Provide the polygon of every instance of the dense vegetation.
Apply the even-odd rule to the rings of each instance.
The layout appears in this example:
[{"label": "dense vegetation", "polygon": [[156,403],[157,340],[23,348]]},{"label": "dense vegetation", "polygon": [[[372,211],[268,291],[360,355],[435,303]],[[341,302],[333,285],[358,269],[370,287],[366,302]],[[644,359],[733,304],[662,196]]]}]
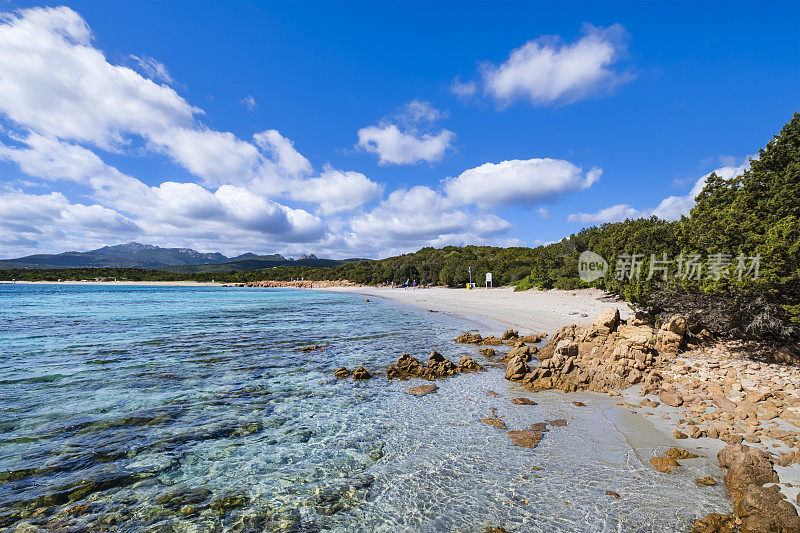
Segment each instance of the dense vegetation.
[{"label": "dense vegetation", "polygon": [[[309,266],[280,267],[246,272],[182,273],[127,269],[0,270],[0,279],[50,280],[107,277],[134,280],[185,280],[235,282],[266,280],[346,280],[366,284],[411,282],[460,287],[469,281],[468,267],[472,268],[472,281],[482,285],[486,272],[492,272],[495,286],[514,284],[519,291],[536,287],[570,289],[592,285],[621,295],[626,299],[657,312],[677,310],[700,313],[719,331],[727,330],[735,335],[793,337],[800,322],[800,116],[797,112],[777,137],[771,140],[743,174],[727,181],[712,173],[689,216],[672,223],[652,217],[587,228],[559,242],[537,248],[472,246],[421,249],[417,252],[381,260],[350,263],[325,268]],[[610,266],[606,276],[587,285],[578,276],[579,253],[590,250],[607,259]],[[620,268],[625,255],[638,254],[640,276],[625,275]],[[701,270],[695,275],[687,275],[687,259],[693,258]],[[650,277],[651,257],[662,262],[665,254],[668,262],[653,263],[654,275]],[[753,257],[759,257],[757,277],[751,269],[754,265]]]}]

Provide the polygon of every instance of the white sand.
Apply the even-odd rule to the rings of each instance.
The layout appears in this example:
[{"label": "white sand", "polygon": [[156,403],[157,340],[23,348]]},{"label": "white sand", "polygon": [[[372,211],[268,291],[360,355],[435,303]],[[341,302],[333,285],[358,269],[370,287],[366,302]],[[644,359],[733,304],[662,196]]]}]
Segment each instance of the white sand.
[{"label": "white sand", "polygon": [[632,313],[625,301],[600,301],[605,293],[597,289],[583,289],[571,291],[556,290],[542,291],[535,290],[516,292],[510,287],[468,290],[436,287],[428,289],[400,289],[365,287],[330,287],[321,290],[362,294],[369,297],[382,297],[436,311],[456,314],[472,318],[499,328],[510,328],[519,329],[521,334],[545,332],[549,334],[566,324],[591,322],[596,315],[607,308],[617,307],[624,319]]}]

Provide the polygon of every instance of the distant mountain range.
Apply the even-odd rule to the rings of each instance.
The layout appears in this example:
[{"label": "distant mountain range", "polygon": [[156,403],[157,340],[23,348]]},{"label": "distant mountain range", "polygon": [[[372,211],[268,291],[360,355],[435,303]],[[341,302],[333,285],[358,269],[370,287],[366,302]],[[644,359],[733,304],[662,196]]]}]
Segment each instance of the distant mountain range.
[{"label": "distant mountain range", "polygon": [[320,259],[313,254],[303,254],[297,259],[287,258],[280,254],[260,255],[250,252],[234,257],[228,257],[220,253],[204,253],[188,248],[162,248],[157,246],[131,242],[131,243],[109,246],[85,252],[74,251],[57,254],[40,254],[5,260],[0,260],[0,269],[104,268],[135,268],[184,272],[221,272],[237,270],[256,270],[281,266],[307,266],[322,267],[365,260],[358,258],[340,260]]}]

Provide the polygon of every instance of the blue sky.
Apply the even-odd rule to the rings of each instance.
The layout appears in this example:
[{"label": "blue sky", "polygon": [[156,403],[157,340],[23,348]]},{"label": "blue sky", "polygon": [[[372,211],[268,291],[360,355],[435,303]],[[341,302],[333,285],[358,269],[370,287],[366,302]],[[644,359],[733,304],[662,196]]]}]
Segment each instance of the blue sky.
[{"label": "blue sky", "polygon": [[687,213],[705,175],[716,169],[727,178],[744,169],[750,157],[787,122],[800,103],[800,3],[768,3],[293,3],[73,2],[63,5],[0,1],[0,204],[0,258],[134,241],[234,254],[243,252],[382,257],[430,245],[463,244],[533,245],[557,240],[587,225],[653,214],[671,219]]}]

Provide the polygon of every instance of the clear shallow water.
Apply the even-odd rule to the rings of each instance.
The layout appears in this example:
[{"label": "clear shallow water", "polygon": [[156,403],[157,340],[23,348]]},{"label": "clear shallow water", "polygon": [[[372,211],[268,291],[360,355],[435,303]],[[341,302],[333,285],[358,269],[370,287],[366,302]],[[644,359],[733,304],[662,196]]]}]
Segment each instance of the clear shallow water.
[{"label": "clear shallow water", "polygon": [[[452,343],[452,337],[476,326],[464,320],[344,294],[269,289],[0,285],[0,527],[28,525],[45,529],[152,531],[481,531],[490,524],[514,531],[668,531],[689,529],[692,521],[712,511],[725,512],[730,507],[720,487],[697,488],[692,479],[715,472],[714,462],[697,460],[678,475],[661,474],[645,463],[668,446],[645,425],[634,427],[606,396],[580,396],[590,406],[576,409],[571,402],[579,396],[556,393],[526,394],[540,402],[538,406],[513,406],[508,399],[525,394],[495,369],[440,381],[438,393],[417,399],[405,393],[417,380],[390,383],[381,377],[364,383],[336,380],[331,373],[340,365],[384,369],[405,350],[422,359],[433,348],[452,359],[477,350]],[[550,430],[535,450],[512,446],[504,432],[479,422],[494,406],[511,429],[525,429],[534,422],[566,417],[568,426]],[[299,345],[331,344],[325,351],[300,353]],[[489,388],[501,394],[496,399],[485,396]],[[607,489],[623,496],[618,500],[604,494]]]}]

